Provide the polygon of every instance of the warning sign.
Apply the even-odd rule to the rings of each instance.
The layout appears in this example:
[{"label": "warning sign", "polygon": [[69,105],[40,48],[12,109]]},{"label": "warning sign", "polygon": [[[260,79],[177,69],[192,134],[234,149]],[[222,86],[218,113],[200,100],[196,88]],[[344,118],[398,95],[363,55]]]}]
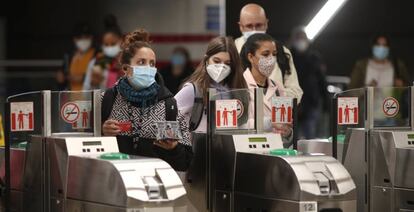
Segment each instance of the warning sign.
[{"label": "warning sign", "polygon": [[219,129],[233,128],[237,128],[237,114],[238,100],[216,100],[216,128]]},{"label": "warning sign", "polygon": [[358,105],[358,98],[356,97],[339,97],[338,100],[338,115],[337,119],[338,121],[338,125],[351,125],[358,124],[358,114],[359,110]]},{"label": "warning sign", "polygon": [[34,111],[33,102],[11,102],[10,105],[11,121],[10,119],[11,125],[11,131],[33,131],[34,129]]},{"label": "warning sign", "polygon": [[292,123],[293,121],[293,98],[289,97],[272,97],[272,101],[271,103],[272,107],[271,112],[271,119],[272,123]]},{"label": "warning sign", "polygon": [[80,113],[80,110],[78,105],[74,102],[66,102],[61,108],[61,116],[64,121],[71,124],[77,121],[79,117]]},{"label": "warning sign", "polygon": [[383,107],[383,111],[385,115],[385,116],[390,117],[394,117],[398,114],[399,110],[399,103],[395,98],[391,97],[388,97],[384,99],[382,109]]},{"label": "warning sign", "polygon": [[89,129],[90,127],[90,122],[92,107],[91,101],[75,101],[74,103],[78,106],[80,113],[80,114],[77,120],[74,122],[72,124],[73,129]]}]

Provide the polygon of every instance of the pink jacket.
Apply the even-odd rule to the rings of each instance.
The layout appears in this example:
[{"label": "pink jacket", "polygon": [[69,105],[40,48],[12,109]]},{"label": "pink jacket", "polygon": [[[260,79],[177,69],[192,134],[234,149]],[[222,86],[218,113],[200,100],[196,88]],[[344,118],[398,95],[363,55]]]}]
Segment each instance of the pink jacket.
[{"label": "pink jacket", "polygon": [[[271,101],[273,96],[276,96],[276,91],[278,91],[280,96],[284,96],[284,94],[283,87],[279,85],[275,82],[268,78],[268,83],[267,81],[268,86],[267,90],[264,96],[264,108],[263,112],[264,118],[264,122],[265,130],[271,130],[269,129],[265,129],[270,127],[271,107]],[[250,70],[247,68],[244,73],[243,75],[249,89],[251,88],[250,93],[249,112],[249,119],[255,118],[254,117],[254,110],[250,110],[250,108],[254,108],[254,95],[253,90],[254,88],[258,88],[257,84]]]}]

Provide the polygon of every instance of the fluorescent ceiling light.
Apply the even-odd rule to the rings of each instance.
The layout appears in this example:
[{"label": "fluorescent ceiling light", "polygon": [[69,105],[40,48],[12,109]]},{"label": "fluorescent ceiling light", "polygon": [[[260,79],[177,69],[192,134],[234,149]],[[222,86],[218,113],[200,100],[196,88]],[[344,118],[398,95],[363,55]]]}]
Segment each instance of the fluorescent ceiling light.
[{"label": "fluorescent ceiling light", "polygon": [[319,33],[327,24],[335,14],[344,4],[347,0],[328,0],[325,4],[316,15],[305,28],[305,31],[309,39],[312,40],[316,37]]}]

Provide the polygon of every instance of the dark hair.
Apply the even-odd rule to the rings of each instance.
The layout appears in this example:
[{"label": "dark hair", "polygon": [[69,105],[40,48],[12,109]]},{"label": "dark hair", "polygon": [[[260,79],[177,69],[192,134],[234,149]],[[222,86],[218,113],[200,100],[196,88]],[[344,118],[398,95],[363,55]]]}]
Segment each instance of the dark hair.
[{"label": "dark hair", "polygon": [[77,37],[86,36],[93,36],[92,29],[91,31],[90,25],[84,22],[77,22],[79,23],[75,24],[73,31],[73,37]]},{"label": "dark hair", "polygon": [[206,101],[207,97],[207,89],[209,88],[212,81],[206,70],[207,63],[211,56],[221,52],[228,52],[230,56],[231,64],[230,63],[231,72],[229,76],[223,81],[230,89],[240,89],[247,88],[247,85],[244,79],[243,75],[243,71],[237,49],[233,40],[231,37],[220,36],[213,39],[208,45],[205,55],[198,66],[193,74],[189,77],[188,82],[194,83],[195,85],[199,87],[203,94]]},{"label": "dark hair", "polygon": [[121,29],[118,24],[117,20],[115,16],[111,14],[109,14],[104,17],[104,30],[103,35],[104,35],[108,33],[112,33],[120,37],[123,35]]},{"label": "dark hair", "polygon": [[372,37],[370,41],[370,43],[371,47],[377,44],[379,38],[383,37],[383,39],[384,37],[387,43],[387,46],[390,47],[391,45],[391,44],[389,36],[384,33],[378,33],[373,36]]},{"label": "dark hair", "polygon": [[127,34],[123,40],[122,44],[121,45],[121,50],[119,58],[119,62],[122,64],[129,64],[131,59],[135,55],[136,51],[144,47],[152,49],[152,48],[149,43],[149,34],[146,30],[142,29],[136,29],[136,30]]},{"label": "dark hair", "polygon": [[291,74],[291,68],[289,64],[289,60],[290,56],[289,54],[285,53],[283,44],[277,41],[271,36],[267,34],[263,33],[257,33],[252,35],[246,40],[246,41],[241,50],[240,55],[243,66],[244,69],[248,68],[251,69],[251,64],[249,60],[248,59],[248,54],[250,53],[254,55],[255,55],[256,50],[260,48],[260,43],[266,41],[268,41],[275,42],[277,51],[276,58],[277,58],[277,62],[282,72],[282,77],[286,74]]}]

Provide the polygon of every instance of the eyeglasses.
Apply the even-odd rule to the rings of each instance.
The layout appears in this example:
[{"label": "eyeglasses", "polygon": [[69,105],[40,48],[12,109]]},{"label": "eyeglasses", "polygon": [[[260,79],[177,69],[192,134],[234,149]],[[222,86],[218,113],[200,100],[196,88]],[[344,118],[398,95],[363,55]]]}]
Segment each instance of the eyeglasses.
[{"label": "eyeglasses", "polygon": [[260,31],[264,31],[266,26],[266,24],[262,23],[257,23],[253,24],[249,24],[243,25],[243,29],[244,28],[251,31],[256,30]]}]

